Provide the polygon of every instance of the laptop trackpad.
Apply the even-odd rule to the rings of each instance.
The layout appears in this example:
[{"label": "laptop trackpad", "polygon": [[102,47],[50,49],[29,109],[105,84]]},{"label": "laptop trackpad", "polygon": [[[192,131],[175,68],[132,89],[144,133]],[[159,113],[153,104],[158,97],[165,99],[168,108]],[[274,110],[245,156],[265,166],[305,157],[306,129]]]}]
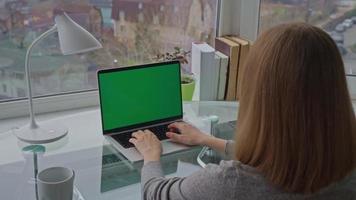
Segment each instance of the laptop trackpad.
[{"label": "laptop trackpad", "polygon": [[162,141],[162,147],[163,151],[162,154],[166,154],[179,151],[180,150],[182,150],[190,148],[189,146],[184,145],[172,142],[169,140],[166,140]]}]

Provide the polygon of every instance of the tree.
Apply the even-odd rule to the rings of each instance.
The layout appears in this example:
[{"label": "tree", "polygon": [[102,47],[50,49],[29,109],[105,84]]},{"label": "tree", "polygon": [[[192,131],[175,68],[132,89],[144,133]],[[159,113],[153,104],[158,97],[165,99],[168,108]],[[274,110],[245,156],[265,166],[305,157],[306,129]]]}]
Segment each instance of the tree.
[{"label": "tree", "polygon": [[160,45],[158,38],[159,32],[158,28],[156,31],[149,23],[141,22],[136,23],[135,38],[135,50],[134,54],[136,55],[136,60],[137,60],[141,62],[149,61],[153,57],[159,53]]}]

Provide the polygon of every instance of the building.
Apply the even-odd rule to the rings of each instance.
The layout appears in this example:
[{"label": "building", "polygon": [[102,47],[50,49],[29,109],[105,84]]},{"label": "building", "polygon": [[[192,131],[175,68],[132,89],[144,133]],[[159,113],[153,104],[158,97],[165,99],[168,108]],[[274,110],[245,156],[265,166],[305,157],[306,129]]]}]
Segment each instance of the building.
[{"label": "building", "polygon": [[12,26],[11,16],[9,12],[4,8],[0,8],[0,36],[3,35],[7,34],[10,30]]},{"label": "building", "polygon": [[137,42],[137,34],[141,34],[139,30],[148,32],[142,37],[150,37],[151,33],[165,45],[156,48],[170,49],[174,47],[189,43],[196,39],[205,41],[214,39],[211,37],[214,33],[212,28],[215,21],[214,13],[214,9],[216,5],[216,1],[212,0],[186,0],[182,1],[170,0],[113,0],[112,11],[112,18],[114,22],[114,34],[117,39],[126,43],[131,48],[133,48]]},{"label": "building", "polygon": [[101,35],[102,25],[102,17],[100,9],[99,9],[94,6],[84,3],[81,4],[77,3],[60,3],[55,6],[55,7],[53,11],[53,15],[55,16],[64,12],[65,12],[75,21],[94,35],[99,37]]},{"label": "building", "polygon": [[99,9],[101,9],[100,10],[102,17],[103,25],[103,29],[104,31],[108,31],[112,29],[113,27],[113,22],[111,18],[112,6],[112,0],[91,0],[89,1],[91,5]]}]

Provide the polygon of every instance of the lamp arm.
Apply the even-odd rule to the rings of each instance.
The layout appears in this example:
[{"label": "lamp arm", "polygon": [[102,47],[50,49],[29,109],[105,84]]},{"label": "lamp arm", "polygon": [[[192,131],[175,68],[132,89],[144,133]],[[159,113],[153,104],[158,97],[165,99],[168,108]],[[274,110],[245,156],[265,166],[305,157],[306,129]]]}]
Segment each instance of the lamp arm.
[{"label": "lamp arm", "polygon": [[29,102],[30,120],[30,128],[33,129],[37,128],[38,126],[35,120],[35,115],[33,109],[33,99],[31,82],[30,71],[30,56],[32,49],[37,43],[51,34],[57,31],[57,27],[55,24],[54,26],[50,28],[50,29],[43,33],[32,42],[29,46],[27,50],[25,61],[25,71],[27,82],[27,86]]}]

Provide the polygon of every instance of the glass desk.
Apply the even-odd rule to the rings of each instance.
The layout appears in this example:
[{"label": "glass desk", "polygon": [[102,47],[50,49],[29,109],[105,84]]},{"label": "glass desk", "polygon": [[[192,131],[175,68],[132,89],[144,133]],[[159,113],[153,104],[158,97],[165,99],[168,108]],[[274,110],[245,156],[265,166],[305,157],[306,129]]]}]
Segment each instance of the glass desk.
[{"label": "glass desk", "polygon": [[[58,118],[53,119],[69,128],[69,134],[62,140],[34,148],[38,153],[33,153],[33,149],[26,144],[18,141],[12,133],[0,135],[0,199],[9,200],[36,200],[34,178],[37,170],[42,170],[49,167],[58,166],[62,166],[70,168],[75,171],[75,187],[82,197],[87,200],[132,199],[141,199],[140,176],[140,170],[142,166],[143,162],[131,163],[128,161],[102,136],[100,120],[100,112],[97,107],[87,111],[73,114],[67,114]],[[234,122],[237,117],[237,112],[238,104],[235,102],[184,102],[184,112],[188,117],[193,116],[203,119],[208,119],[213,115],[218,118],[218,121],[212,129],[215,135],[227,138],[231,138],[234,132]],[[198,155],[202,152],[202,147],[193,147],[186,150],[162,156],[162,164],[164,172],[168,176],[175,176],[176,174],[178,161],[188,162],[196,165]],[[216,155],[210,151],[208,153],[200,158],[205,162],[217,162]]]}]

